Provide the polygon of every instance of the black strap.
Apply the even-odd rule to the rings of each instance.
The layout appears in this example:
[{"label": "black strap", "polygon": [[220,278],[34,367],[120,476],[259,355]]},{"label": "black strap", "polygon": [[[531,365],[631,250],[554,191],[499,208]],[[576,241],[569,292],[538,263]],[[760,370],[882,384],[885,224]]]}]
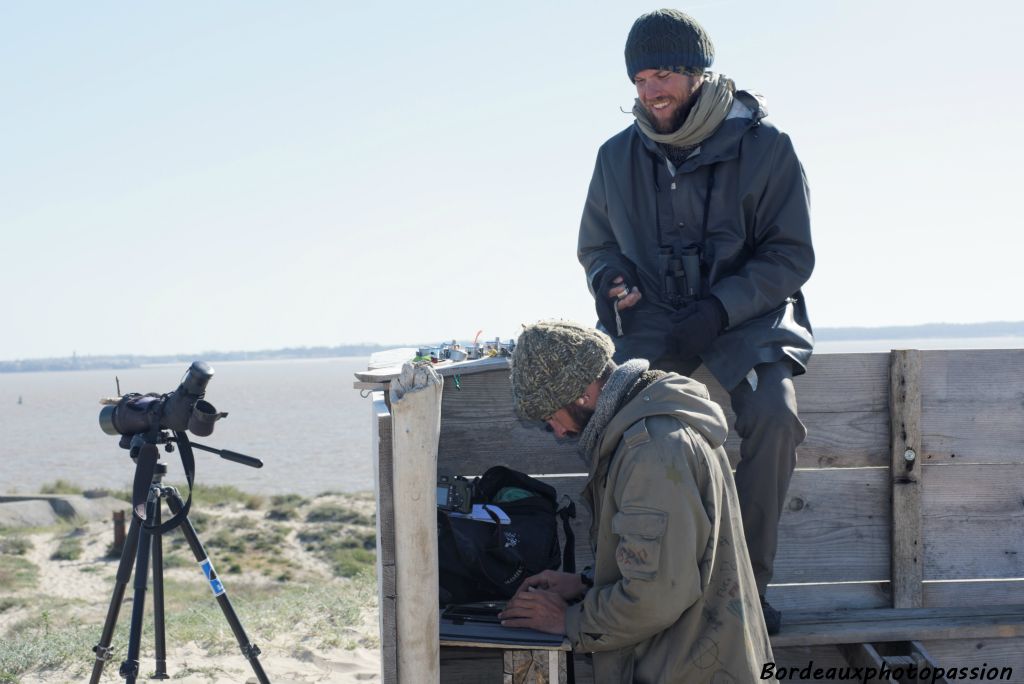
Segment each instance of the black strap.
[{"label": "black strap", "polygon": [[[142,522],[146,522],[146,506],[159,455],[157,445],[148,442],[138,447],[135,454],[136,462],[136,471],[133,484],[132,503],[133,514]],[[161,525],[154,527],[145,527],[147,534],[160,535],[180,525],[186,518],[191,506],[195,469],[194,454],[187,436],[185,432],[174,431],[189,491],[182,508]]]},{"label": "black strap", "polygon": [[[575,573],[575,536],[571,526],[569,520],[576,517],[576,509],[575,502],[567,496],[562,497],[567,501],[555,513],[562,521],[564,536],[565,540],[562,557],[562,572]],[[570,650],[567,654],[566,671],[568,684],[575,684],[574,653]]]},{"label": "black strap", "polygon": [[562,520],[565,542],[562,557],[562,571],[571,573],[575,573],[575,537],[569,519],[576,517],[576,510],[575,503],[566,496],[567,503],[565,504],[556,511],[557,516]]},{"label": "black strap", "polygon": [[159,458],[159,453],[156,445],[148,442],[132,448],[133,455],[136,461],[136,468],[132,492],[132,505],[133,515],[144,523],[146,519],[146,507],[150,485],[152,484],[157,462]]},{"label": "black strap", "polygon": [[707,228],[709,220],[710,206],[711,198],[714,185],[714,175],[716,164],[710,164],[708,171],[708,177],[704,201],[701,240],[702,244],[706,241],[707,235]]},{"label": "black strap", "polygon": [[188,495],[181,509],[157,529],[159,534],[166,532],[180,525],[186,518],[190,510],[195,471],[195,462],[191,444],[185,432],[174,431],[174,435],[177,442],[181,460],[189,490]]}]

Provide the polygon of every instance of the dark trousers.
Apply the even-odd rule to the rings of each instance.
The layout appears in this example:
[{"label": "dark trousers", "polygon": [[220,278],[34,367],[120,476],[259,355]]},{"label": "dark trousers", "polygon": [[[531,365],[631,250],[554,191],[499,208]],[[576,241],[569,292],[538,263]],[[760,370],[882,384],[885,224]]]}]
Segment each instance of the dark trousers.
[{"label": "dark trousers", "polygon": [[[741,506],[743,526],[758,592],[763,595],[772,576],[778,538],[778,523],[796,461],[796,449],[806,436],[806,429],[799,418],[795,391],[792,379],[792,363],[787,358],[777,362],[755,366],[758,379],[756,392],[746,379],[730,392],[732,408],[736,416],[735,430],[740,435],[740,459],[735,472],[735,480]],[[684,361],[679,359],[663,358],[652,364],[653,368],[689,375],[700,365],[699,360]]]}]

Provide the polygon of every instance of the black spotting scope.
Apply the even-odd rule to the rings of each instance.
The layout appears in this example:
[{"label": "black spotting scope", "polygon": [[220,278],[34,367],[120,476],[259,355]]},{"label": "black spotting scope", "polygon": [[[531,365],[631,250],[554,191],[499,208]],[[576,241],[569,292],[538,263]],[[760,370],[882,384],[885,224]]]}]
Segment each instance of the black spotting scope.
[{"label": "black spotting scope", "polygon": [[121,396],[116,404],[103,406],[99,415],[100,428],[107,434],[127,436],[165,429],[183,432],[187,430],[198,436],[204,437],[212,434],[215,422],[228,414],[217,412],[213,405],[203,399],[208,384],[215,371],[206,362],[194,361],[186,372],[178,388],[164,395],[131,393]]}]

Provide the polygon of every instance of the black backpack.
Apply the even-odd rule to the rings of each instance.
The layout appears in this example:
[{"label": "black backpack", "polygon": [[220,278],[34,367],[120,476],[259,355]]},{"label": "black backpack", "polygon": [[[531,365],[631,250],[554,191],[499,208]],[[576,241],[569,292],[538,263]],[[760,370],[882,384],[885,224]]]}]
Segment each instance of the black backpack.
[{"label": "black backpack", "polygon": [[572,571],[573,536],[567,520],[576,513],[572,503],[558,510],[556,490],[549,485],[505,466],[494,466],[472,482],[472,503],[494,504],[507,514],[510,522],[500,523],[496,514],[492,514],[493,523],[459,517],[438,509],[438,550],[440,578],[439,596],[441,605],[508,599],[512,597],[524,579],[545,569],[558,569],[562,560],[557,533],[557,517],[562,517],[566,536],[566,555],[564,567]]}]

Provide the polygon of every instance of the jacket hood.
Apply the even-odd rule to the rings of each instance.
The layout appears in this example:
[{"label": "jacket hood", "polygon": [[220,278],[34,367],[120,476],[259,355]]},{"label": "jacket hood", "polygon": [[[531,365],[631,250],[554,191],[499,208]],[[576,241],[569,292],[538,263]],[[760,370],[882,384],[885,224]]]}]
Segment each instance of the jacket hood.
[{"label": "jacket hood", "polygon": [[700,433],[708,442],[713,449],[723,445],[728,434],[728,424],[722,408],[710,398],[706,386],[688,377],[670,373],[650,385],[623,407],[611,420],[600,439],[595,465],[607,459],[615,450],[624,432],[637,422],[649,416],[662,415],[671,416]]}]

